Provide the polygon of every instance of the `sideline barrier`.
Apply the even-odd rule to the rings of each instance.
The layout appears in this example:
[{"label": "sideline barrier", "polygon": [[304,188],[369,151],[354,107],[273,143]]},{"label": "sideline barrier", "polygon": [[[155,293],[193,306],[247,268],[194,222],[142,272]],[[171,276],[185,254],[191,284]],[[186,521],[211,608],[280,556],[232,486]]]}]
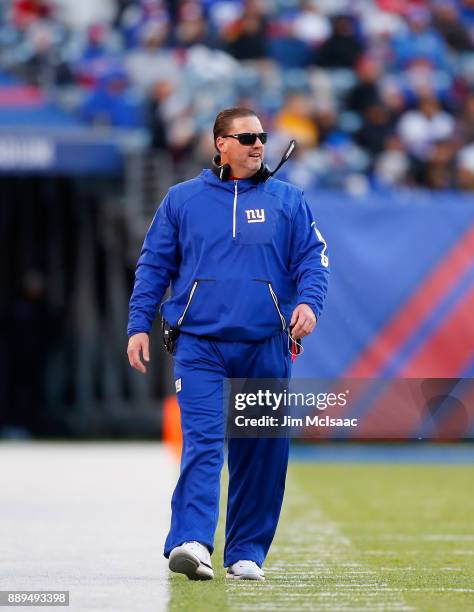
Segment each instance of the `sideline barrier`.
[{"label": "sideline barrier", "polygon": [[324,312],[314,334],[304,340],[305,356],[296,360],[292,375],[299,377],[333,378],[338,377],[388,378],[409,377],[449,378],[474,376],[474,234],[474,195],[455,192],[440,194],[413,191],[396,194],[370,194],[366,197],[357,199],[335,192],[306,193],[319,228],[327,241],[331,268],[329,290]]}]

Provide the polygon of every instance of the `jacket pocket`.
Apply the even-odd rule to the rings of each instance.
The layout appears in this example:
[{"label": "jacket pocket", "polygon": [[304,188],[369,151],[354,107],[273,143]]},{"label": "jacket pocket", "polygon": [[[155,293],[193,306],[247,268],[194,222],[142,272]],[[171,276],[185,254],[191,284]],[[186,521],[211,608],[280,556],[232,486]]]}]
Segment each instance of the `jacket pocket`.
[{"label": "jacket pocket", "polygon": [[186,331],[200,335],[209,335],[231,340],[257,340],[261,338],[270,336],[286,328],[286,322],[279,305],[278,299],[270,281],[261,279],[194,279],[186,303],[177,321],[177,325]]},{"label": "jacket pocket", "polygon": [[199,283],[204,282],[215,282],[211,279],[196,279],[193,283],[191,288],[187,302],[183,311],[181,315],[177,321],[177,326],[180,327],[183,323],[187,313],[190,307],[194,297],[199,285]]},{"label": "jacket pocket", "polygon": [[275,307],[281,323],[283,332],[286,328],[286,321],[284,316],[281,311],[279,304],[278,298],[276,294],[270,281],[266,280],[258,279],[253,279],[254,281],[259,282],[265,283],[267,285],[270,295]]}]

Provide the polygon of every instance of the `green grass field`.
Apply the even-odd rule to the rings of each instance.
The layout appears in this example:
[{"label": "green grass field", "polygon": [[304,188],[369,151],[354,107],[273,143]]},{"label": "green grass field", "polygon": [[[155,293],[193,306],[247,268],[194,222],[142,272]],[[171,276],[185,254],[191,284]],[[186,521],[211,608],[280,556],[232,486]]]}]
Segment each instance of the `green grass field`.
[{"label": "green grass field", "polygon": [[171,576],[170,610],[208,611],[243,610],[288,610],[369,611],[410,610],[450,612],[474,610],[474,470],[473,466],[407,465],[370,465],[292,463],[290,467],[283,510],[277,534],[265,564],[266,582],[225,582],[222,560],[224,511],[219,524],[213,561],[216,575],[215,581],[195,583],[180,575]]}]

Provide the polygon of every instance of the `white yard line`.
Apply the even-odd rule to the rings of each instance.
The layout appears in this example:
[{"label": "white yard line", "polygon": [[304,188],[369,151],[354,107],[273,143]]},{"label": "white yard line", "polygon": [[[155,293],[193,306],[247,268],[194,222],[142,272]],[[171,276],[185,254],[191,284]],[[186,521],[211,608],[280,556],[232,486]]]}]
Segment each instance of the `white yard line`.
[{"label": "white yard line", "polygon": [[381,571],[392,571],[396,572],[401,571],[424,571],[422,572],[433,571],[437,572],[440,571],[465,571],[464,568],[442,567],[432,567],[410,566],[404,567],[379,567],[378,569]]},{"label": "white yard line", "polygon": [[474,541],[474,534],[413,534],[415,535],[407,534],[386,534],[367,534],[362,537],[367,540],[378,540],[413,541],[431,541],[435,542],[439,541],[454,542],[469,542]]},{"label": "white yard line", "polygon": [[167,562],[162,555],[163,542],[169,526],[170,497],[176,476],[177,466],[164,447],[157,443],[1,443],[0,448],[0,540],[2,553],[0,559],[0,590],[70,590],[70,610],[93,612],[125,610],[139,612],[166,610],[169,597]]},{"label": "white yard line", "polygon": [[249,586],[247,582],[244,586],[237,581],[230,582],[227,586],[229,608],[233,610],[329,610],[333,612],[357,611],[370,612],[401,612],[416,610],[404,601],[403,596],[376,572],[358,561],[350,540],[341,533],[337,525],[323,515],[314,498],[301,492],[289,475],[281,521],[285,526],[285,544],[279,542],[278,531],[265,566],[267,581]]}]

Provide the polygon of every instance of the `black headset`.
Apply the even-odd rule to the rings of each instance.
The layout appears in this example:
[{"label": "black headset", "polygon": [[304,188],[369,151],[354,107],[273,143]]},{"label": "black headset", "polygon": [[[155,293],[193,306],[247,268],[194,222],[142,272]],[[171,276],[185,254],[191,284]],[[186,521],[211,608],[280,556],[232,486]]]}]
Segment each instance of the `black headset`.
[{"label": "black headset", "polygon": [[[285,152],[275,170],[271,171],[269,167],[262,162],[260,167],[255,174],[250,177],[255,184],[264,182],[274,175],[289,158],[293,152],[296,146],[296,140],[291,140]],[[221,165],[220,160],[220,155],[216,154],[213,158],[211,164],[211,168],[214,174],[222,181],[228,181],[231,175],[231,166],[228,164]]]}]

